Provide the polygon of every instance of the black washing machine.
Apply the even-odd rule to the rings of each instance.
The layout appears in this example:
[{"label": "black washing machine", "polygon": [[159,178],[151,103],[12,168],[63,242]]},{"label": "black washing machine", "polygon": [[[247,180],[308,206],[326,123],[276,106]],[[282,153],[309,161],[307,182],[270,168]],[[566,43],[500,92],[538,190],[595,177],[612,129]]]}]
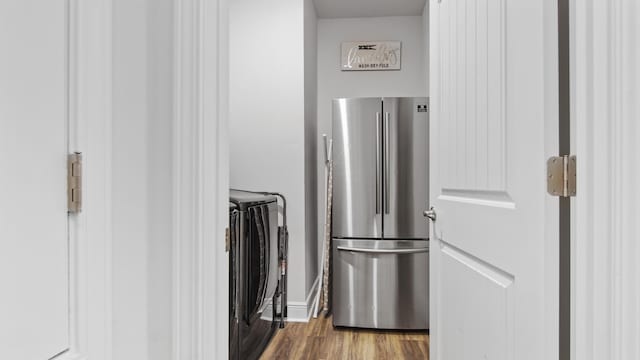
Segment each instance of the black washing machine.
[{"label": "black washing machine", "polygon": [[279,324],[278,320],[283,312],[278,313],[276,305],[283,286],[281,266],[282,258],[280,235],[282,228],[278,226],[278,200],[276,196],[236,190],[230,190],[230,270],[229,274],[230,290],[230,310],[229,349],[230,359],[257,359],[265,349]]}]

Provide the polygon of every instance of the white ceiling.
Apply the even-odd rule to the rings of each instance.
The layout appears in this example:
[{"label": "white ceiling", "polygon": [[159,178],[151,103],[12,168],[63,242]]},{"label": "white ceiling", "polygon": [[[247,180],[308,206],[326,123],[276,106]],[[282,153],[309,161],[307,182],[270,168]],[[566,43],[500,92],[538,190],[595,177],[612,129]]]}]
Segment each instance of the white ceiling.
[{"label": "white ceiling", "polygon": [[400,16],[422,15],[426,0],[314,0],[316,7],[318,18],[340,18],[363,17]]}]

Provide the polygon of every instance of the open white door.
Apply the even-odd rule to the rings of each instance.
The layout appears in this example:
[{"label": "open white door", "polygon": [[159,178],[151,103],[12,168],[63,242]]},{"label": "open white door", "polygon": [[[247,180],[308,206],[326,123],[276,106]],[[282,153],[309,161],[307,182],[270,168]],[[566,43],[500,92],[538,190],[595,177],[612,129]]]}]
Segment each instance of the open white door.
[{"label": "open white door", "polygon": [[546,158],[557,154],[558,142],[557,7],[554,0],[430,0],[431,55],[431,199],[437,215],[431,234],[431,359],[438,360],[491,359],[496,360],[554,359],[558,357],[558,200],[546,194]]},{"label": "open white door", "polygon": [[68,21],[66,0],[2,0],[0,4],[0,98],[0,330],[0,359],[52,359],[69,348],[69,258],[66,195],[67,111],[68,102],[67,63],[67,41]]}]

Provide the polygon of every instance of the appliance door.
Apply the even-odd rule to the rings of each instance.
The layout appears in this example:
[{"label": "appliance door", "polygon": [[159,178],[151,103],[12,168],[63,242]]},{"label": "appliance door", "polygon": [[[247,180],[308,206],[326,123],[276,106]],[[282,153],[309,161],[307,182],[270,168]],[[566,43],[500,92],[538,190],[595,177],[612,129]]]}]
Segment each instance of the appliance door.
[{"label": "appliance door", "polygon": [[428,222],[423,219],[423,210],[428,208],[429,200],[428,196],[429,180],[429,127],[427,107],[428,98],[383,98],[383,152],[384,172],[383,176],[384,198],[384,239],[428,239]]},{"label": "appliance door", "polygon": [[239,348],[240,340],[239,336],[238,297],[238,283],[239,269],[238,258],[239,250],[238,246],[239,218],[239,211],[235,210],[230,210],[230,219],[229,223],[230,233],[230,248],[229,257],[230,261],[229,282],[230,287],[229,292],[229,319],[230,323],[229,328],[229,359],[239,359]]},{"label": "appliance door", "polygon": [[389,329],[427,329],[429,322],[429,280],[428,271],[429,265],[428,240],[405,240],[385,241],[377,240],[333,239],[333,263],[334,269],[333,292],[333,322],[335,326]]},{"label": "appliance door", "polygon": [[382,112],[381,98],[364,98],[360,99],[333,99],[333,236],[341,238],[351,238],[382,237],[382,232],[382,123]]},{"label": "appliance door", "polygon": [[278,223],[277,202],[255,206],[248,208],[248,235],[245,256],[246,260],[245,291],[245,321],[250,324],[260,317],[267,307],[276,290],[278,277],[278,244],[277,229]]}]

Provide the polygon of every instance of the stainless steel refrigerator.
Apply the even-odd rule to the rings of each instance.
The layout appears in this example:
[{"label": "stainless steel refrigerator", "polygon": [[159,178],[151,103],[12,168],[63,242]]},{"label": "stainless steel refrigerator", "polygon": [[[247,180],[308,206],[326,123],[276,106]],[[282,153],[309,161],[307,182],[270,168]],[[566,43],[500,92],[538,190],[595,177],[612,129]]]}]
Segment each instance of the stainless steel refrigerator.
[{"label": "stainless steel refrigerator", "polygon": [[333,205],[332,228],[333,281],[332,294],[333,324],[337,326],[390,329],[428,329],[429,288],[428,225],[422,215],[428,204],[428,137],[428,98],[388,98],[373,98],[333,99]]}]

